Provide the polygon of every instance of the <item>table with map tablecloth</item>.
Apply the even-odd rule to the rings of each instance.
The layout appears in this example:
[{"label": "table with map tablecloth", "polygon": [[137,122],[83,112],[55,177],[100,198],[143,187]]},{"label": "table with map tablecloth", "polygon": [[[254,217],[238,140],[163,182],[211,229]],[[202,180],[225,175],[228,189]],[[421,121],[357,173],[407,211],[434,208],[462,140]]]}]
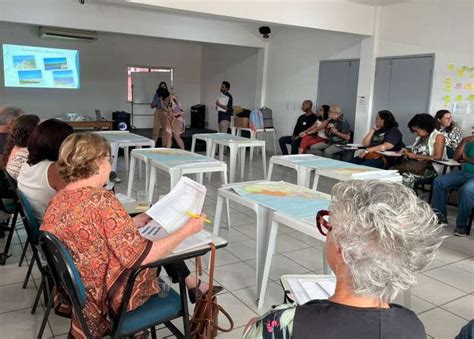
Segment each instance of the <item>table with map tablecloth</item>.
[{"label": "table with map tablecloth", "polygon": [[[219,231],[224,198],[256,211],[256,283],[257,287],[256,300],[259,308],[263,305],[268,277],[277,236],[278,225],[283,224],[320,241],[324,242],[325,238],[317,230],[315,226],[315,215],[320,210],[329,208],[330,196],[326,194],[286,182],[254,181],[225,185],[219,189],[213,231],[217,235]],[[327,266],[324,266],[325,272],[329,272]],[[323,253],[323,261],[325,264],[325,258]]]}]

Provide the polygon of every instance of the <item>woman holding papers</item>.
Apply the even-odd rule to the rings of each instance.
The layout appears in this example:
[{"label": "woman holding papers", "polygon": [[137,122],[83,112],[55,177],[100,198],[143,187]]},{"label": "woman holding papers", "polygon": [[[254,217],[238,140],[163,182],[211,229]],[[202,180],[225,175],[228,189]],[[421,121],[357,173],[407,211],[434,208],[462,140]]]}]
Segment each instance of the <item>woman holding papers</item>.
[{"label": "woman holding papers", "polygon": [[[89,133],[80,133],[69,136],[61,146],[58,164],[59,173],[66,183],[66,187],[52,199],[45,214],[41,230],[53,233],[66,245],[72,256],[86,289],[87,300],[84,312],[92,337],[101,337],[106,334],[109,328],[109,310],[118,310],[130,270],[138,266],[154,262],[169,253],[185,239],[202,230],[204,216],[190,219],[182,228],[159,240],[152,242],[140,236],[138,229],[149,222],[149,217],[143,213],[132,219],[112,193],[102,188],[108,180],[111,169],[110,146],[106,140],[97,134]],[[143,271],[136,280],[129,307],[135,309],[147,301],[149,297],[159,292],[156,268],[151,268]],[[195,295],[198,288],[204,293],[207,289],[207,284],[202,284],[190,275],[184,263],[177,263],[171,267],[164,267],[173,278],[171,270],[179,270],[186,278],[186,284],[191,294]],[[75,338],[84,338],[84,334],[77,319],[73,313],[70,334]]]},{"label": "woman holding papers", "polygon": [[399,152],[403,147],[402,134],[398,128],[398,124],[395,119],[394,115],[389,110],[383,110],[378,112],[376,117],[374,126],[365,137],[362,141],[362,145],[367,148],[349,162],[353,163],[378,168],[387,168],[394,165],[399,158],[395,156],[385,156],[380,153],[386,151]]},{"label": "woman holding papers", "polygon": [[400,184],[377,181],[347,181],[336,184],[332,191],[332,202],[329,211],[319,211],[317,215],[317,227],[323,236],[327,236],[325,248],[327,261],[336,278],[335,293],[326,300],[314,300],[302,305],[282,305],[267,313],[260,318],[251,320],[244,333],[244,338],[250,339],[269,338],[313,338],[322,339],[345,338],[360,339],[373,338],[404,338],[417,339],[426,338],[424,327],[414,312],[400,305],[391,303],[400,292],[407,289],[416,283],[416,275],[431,262],[437,249],[441,245],[442,239],[436,217],[427,203],[421,200],[408,188]]}]

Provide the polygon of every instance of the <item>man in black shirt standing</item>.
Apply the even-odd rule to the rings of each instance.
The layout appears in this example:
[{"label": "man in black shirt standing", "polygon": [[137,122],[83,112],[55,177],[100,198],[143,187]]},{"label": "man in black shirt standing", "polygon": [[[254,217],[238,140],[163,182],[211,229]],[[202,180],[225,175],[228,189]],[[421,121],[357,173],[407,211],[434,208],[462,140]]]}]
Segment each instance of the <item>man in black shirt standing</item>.
[{"label": "man in black shirt standing", "polygon": [[220,88],[221,96],[216,101],[216,107],[218,114],[219,132],[223,133],[227,133],[229,128],[233,111],[233,96],[229,93],[230,87],[230,83],[227,81],[223,81]]},{"label": "man in black shirt standing", "polygon": [[298,149],[301,139],[299,138],[299,134],[304,131],[311,127],[316,121],[317,117],[312,111],[312,106],[313,104],[311,100],[305,100],[303,103],[301,108],[304,114],[299,117],[295,126],[293,133],[293,135],[281,137],[279,140],[280,147],[283,155],[288,155],[287,145],[291,143],[291,154],[298,154]]}]

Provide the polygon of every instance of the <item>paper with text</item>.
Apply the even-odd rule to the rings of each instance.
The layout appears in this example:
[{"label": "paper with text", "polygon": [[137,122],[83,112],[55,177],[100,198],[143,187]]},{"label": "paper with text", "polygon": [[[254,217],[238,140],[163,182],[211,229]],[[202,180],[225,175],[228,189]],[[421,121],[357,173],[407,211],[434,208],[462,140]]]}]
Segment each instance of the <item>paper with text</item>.
[{"label": "paper with text", "polygon": [[206,194],[206,187],[186,177],[182,177],[176,186],[166,195],[152,206],[149,210],[145,212],[148,215],[169,233],[173,233],[184,225],[190,218],[187,214],[189,212],[200,215],[203,207]]}]

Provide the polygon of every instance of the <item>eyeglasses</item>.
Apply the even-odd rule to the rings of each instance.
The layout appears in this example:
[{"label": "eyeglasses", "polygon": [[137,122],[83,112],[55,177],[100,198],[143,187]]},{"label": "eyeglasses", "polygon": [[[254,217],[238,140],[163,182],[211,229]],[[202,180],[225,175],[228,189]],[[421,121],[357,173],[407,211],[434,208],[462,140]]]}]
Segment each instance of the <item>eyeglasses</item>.
[{"label": "eyeglasses", "polygon": [[320,233],[325,236],[332,230],[332,227],[329,222],[330,211],[326,210],[321,210],[317,213],[316,218],[316,225]]}]

